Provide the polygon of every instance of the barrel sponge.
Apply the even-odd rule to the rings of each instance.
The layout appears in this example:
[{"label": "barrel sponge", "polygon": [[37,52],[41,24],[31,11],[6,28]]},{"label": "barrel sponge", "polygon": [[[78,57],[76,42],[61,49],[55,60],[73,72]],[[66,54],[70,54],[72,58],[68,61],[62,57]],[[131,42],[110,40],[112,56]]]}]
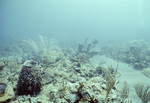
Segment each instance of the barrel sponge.
[{"label": "barrel sponge", "polygon": [[28,95],[35,96],[40,93],[42,85],[41,84],[42,79],[41,78],[41,71],[39,66],[37,62],[32,60],[27,60],[23,65],[21,72],[19,76],[19,79],[17,83],[17,94],[20,95]]}]

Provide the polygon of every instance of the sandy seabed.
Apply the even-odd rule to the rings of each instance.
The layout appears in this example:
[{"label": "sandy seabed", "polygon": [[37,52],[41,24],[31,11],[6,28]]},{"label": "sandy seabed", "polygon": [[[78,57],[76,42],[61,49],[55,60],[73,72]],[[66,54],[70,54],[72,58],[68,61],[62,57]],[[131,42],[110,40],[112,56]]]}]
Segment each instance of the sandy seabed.
[{"label": "sandy seabed", "polygon": [[91,61],[95,66],[98,66],[99,64],[102,65],[102,66],[107,68],[109,64],[110,65],[111,65],[115,68],[116,68],[118,64],[118,71],[121,72],[121,76],[118,79],[119,84],[118,82],[117,87],[118,88],[122,88],[123,82],[126,81],[128,82],[130,91],[129,94],[129,99],[132,99],[132,102],[135,103],[142,103],[142,102],[138,97],[136,93],[134,88],[134,84],[138,83],[136,82],[141,82],[145,85],[149,85],[148,84],[150,85],[150,79],[145,76],[145,75],[140,72],[142,71],[136,70],[129,65],[125,63],[118,61],[116,61],[112,59],[108,58],[104,56],[96,56],[92,58]]}]

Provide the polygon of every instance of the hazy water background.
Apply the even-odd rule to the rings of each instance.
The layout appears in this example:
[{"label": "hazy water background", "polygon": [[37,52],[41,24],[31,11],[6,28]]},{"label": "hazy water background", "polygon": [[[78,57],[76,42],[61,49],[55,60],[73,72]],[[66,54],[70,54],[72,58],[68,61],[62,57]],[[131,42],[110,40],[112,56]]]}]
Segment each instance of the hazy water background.
[{"label": "hazy water background", "polygon": [[[0,43],[11,43],[11,41],[18,41],[27,40],[30,38],[34,40],[35,39],[39,40],[38,35],[43,35],[41,36],[49,38],[54,38],[59,41],[60,40],[71,41],[73,40],[78,41],[84,41],[84,39],[88,37],[92,40],[97,38],[101,42],[105,42],[116,41],[128,41],[138,39],[143,39],[146,41],[150,42],[150,0],[0,0]],[[122,77],[123,79],[128,77],[128,79],[130,84],[136,82],[135,79],[139,79],[137,73],[138,72],[133,73],[131,68],[127,68],[122,66],[123,67],[122,72],[127,75]],[[18,53],[18,49],[14,46],[9,50],[7,47],[9,44],[6,45],[6,51],[9,51],[16,53]],[[144,75],[142,80],[140,75],[140,80],[148,81]],[[113,62],[108,61],[111,65],[119,62]],[[13,48],[17,50],[12,51],[10,50]],[[7,52],[4,56],[8,56]],[[13,55],[12,53],[9,55]],[[131,70],[130,72],[127,70]],[[136,91],[130,91],[135,92]],[[137,100],[137,98],[134,99]],[[4,50],[5,52],[5,47]],[[99,57],[97,60],[98,61]],[[133,85],[132,88],[133,90]]]},{"label": "hazy water background", "polygon": [[62,39],[67,40],[82,40],[87,37],[93,39],[98,39],[102,41],[122,41],[122,40],[126,41],[134,39],[145,39],[146,41],[150,41],[150,4],[150,0],[28,0],[30,1],[24,0],[0,0],[0,37],[1,41],[12,40],[19,40],[31,38],[33,39],[38,37],[39,34],[45,36],[49,38],[54,38],[58,40]]}]

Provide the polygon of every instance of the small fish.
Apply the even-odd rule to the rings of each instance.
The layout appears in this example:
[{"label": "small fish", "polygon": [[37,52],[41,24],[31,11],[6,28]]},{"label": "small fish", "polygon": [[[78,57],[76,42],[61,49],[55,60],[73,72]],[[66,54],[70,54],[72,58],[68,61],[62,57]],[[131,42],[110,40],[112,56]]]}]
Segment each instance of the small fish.
[{"label": "small fish", "polygon": [[40,59],[35,60],[37,61],[38,65],[40,64]]},{"label": "small fish", "polygon": [[28,58],[28,60],[32,60],[32,58]]},{"label": "small fish", "polygon": [[40,59],[35,60],[39,63],[40,61]]}]

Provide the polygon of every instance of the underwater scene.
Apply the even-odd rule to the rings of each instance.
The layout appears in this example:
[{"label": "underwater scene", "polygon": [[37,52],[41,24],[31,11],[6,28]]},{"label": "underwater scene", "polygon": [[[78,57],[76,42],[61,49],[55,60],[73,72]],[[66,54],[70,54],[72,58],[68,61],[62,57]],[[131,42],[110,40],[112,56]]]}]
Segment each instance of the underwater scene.
[{"label": "underwater scene", "polygon": [[150,11],[150,0],[28,0],[0,0],[0,103],[150,103]]}]

